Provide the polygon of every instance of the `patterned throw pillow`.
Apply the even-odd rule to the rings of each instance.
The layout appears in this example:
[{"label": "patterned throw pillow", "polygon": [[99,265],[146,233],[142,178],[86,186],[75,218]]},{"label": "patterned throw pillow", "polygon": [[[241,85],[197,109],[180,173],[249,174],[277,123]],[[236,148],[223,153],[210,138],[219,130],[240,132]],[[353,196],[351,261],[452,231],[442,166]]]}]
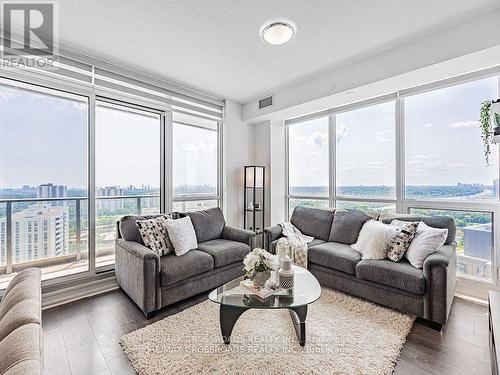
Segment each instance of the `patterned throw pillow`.
[{"label": "patterned throw pillow", "polygon": [[136,223],[144,243],[146,247],[156,252],[159,256],[163,256],[168,254],[172,251],[172,247],[169,239],[166,225],[167,219],[165,216],[160,216],[153,219],[140,220],[136,221]]},{"label": "patterned throw pillow", "polygon": [[399,223],[394,223],[397,231],[395,236],[392,240],[389,246],[387,253],[387,258],[395,262],[397,262],[401,260],[410,245],[412,241],[415,236],[419,222],[407,222],[405,223],[401,222]]}]

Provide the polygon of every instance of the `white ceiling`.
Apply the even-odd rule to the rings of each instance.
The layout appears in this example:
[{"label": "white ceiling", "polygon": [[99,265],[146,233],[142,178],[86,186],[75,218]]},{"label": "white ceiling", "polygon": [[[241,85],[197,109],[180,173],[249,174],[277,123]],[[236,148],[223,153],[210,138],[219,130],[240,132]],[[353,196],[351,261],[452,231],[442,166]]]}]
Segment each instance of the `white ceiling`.
[{"label": "white ceiling", "polygon": [[[61,0],[59,4],[60,44],[102,59],[141,71],[243,103],[325,72],[332,69],[395,47],[489,12],[500,6],[499,0],[256,0],[127,0]],[[297,25],[296,35],[291,42],[282,46],[269,46],[259,38],[259,30],[269,20],[287,18]]]}]

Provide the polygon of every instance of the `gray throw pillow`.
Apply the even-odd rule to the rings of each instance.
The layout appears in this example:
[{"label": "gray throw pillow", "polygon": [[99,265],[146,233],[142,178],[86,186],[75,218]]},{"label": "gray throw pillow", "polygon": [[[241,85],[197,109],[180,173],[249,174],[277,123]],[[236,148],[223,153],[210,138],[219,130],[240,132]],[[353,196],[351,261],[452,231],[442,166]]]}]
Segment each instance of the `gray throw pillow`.
[{"label": "gray throw pillow", "polygon": [[334,216],[329,238],[329,242],[336,242],[351,245],[356,243],[360,231],[363,226],[371,217],[363,212],[356,210],[335,210]]},{"label": "gray throw pillow", "polygon": [[415,236],[419,222],[410,222],[406,223],[400,222],[396,223],[393,221],[392,225],[396,227],[396,234],[390,243],[387,252],[387,258],[395,262],[399,262],[403,257],[405,253],[409,247],[412,241]]}]

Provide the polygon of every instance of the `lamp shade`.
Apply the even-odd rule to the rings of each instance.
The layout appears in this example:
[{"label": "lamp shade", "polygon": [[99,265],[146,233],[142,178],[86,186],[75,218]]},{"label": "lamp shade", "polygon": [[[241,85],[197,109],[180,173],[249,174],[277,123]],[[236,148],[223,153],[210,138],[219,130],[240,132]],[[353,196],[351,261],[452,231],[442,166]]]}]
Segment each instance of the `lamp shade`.
[{"label": "lamp shade", "polygon": [[264,175],[264,167],[258,166],[246,166],[245,168],[246,180],[246,187],[251,188],[261,188],[263,187]]}]

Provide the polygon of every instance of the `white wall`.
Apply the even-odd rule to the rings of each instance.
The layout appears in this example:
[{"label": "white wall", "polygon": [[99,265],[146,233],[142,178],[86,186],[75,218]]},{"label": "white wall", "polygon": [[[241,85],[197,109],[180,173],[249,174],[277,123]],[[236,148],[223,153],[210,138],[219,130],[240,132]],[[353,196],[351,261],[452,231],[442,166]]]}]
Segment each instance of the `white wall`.
[{"label": "white wall", "polygon": [[270,209],[270,222],[272,226],[286,219],[286,197],[285,193],[286,189],[286,148],[285,139],[286,135],[285,130],[285,121],[272,121],[269,123],[270,133],[270,152],[269,150],[270,179],[271,187],[268,189],[271,202]]},{"label": "white wall", "polygon": [[285,197],[286,178],[285,159],[286,152],[285,141],[285,126],[284,121],[267,121],[253,125],[255,129],[254,158],[255,164],[266,167],[266,178],[265,191],[266,195],[265,204],[265,226],[274,225],[284,220],[286,216]]},{"label": "white wall", "polygon": [[230,101],[226,101],[225,118],[225,123],[223,133],[223,158],[224,178],[223,187],[225,217],[228,224],[243,228],[243,166],[253,164],[254,146],[254,126],[250,125],[242,120],[242,105]]},{"label": "white wall", "polygon": [[271,187],[270,172],[270,126],[269,122],[258,123],[254,125],[254,155],[253,157],[255,165],[264,166],[265,168],[265,212],[264,223],[265,227],[270,226],[271,220],[270,212],[271,206],[270,185]]}]

